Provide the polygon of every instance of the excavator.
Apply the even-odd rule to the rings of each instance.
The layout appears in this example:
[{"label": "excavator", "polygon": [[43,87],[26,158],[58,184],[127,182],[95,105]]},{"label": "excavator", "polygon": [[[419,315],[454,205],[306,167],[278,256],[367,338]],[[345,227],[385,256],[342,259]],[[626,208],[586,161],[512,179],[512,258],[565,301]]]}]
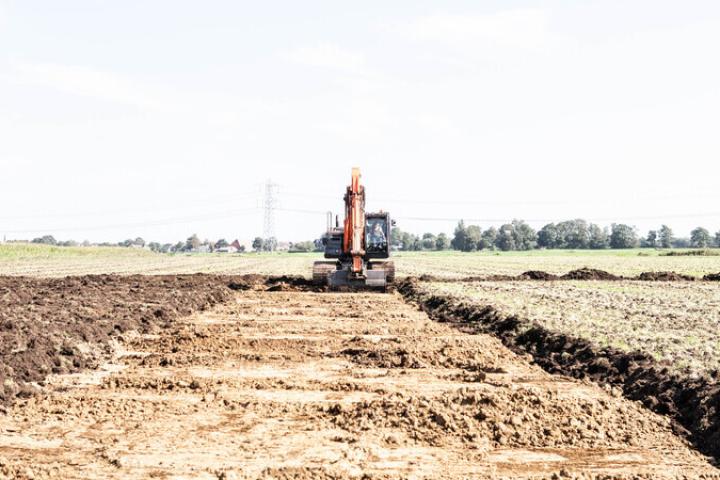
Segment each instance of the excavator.
[{"label": "excavator", "polygon": [[345,216],[343,226],[339,226],[338,218],[335,216],[335,226],[332,225],[332,213],[328,212],[328,229],[321,239],[324,246],[324,258],[333,260],[315,261],[313,268],[313,280],[315,284],[328,286],[332,289],[385,289],[394,282],[395,274],[394,262],[387,260],[390,256],[390,239],[391,229],[394,224],[387,212],[369,213],[365,212],[365,188],[360,183],[360,168],[353,168],[351,183],[347,188],[344,198],[345,206]]}]

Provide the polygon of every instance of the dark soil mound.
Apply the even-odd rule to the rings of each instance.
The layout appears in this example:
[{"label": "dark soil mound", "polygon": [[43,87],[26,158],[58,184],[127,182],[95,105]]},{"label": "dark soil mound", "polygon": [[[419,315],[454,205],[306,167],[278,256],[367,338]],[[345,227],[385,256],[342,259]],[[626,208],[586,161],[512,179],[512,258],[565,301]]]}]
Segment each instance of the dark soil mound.
[{"label": "dark soil mound", "polygon": [[562,279],[569,280],[619,280],[624,277],[614,275],[609,273],[605,271],[595,269],[587,268],[583,268],[581,269],[573,270],[566,274],[561,277]]},{"label": "dark soil mound", "polygon": [[720,272],[718,273],[712,274],[708,274],[703,277],[704,280],[709,281],[720,281]]},{"label": "dark soil mound", "polygon": [[197,274],[170,276],[140,276],[92,275],[59,279],[44,279],[20,277],[0,277],[0,405],[9,403],[17,396],[28,396],[34,391],[29,382],[40,382],[49,374],[60,374],[96,366],[102,357],[110,352],[108,344],[111,338],[129,330],[148,332],[167,325],[177,318],[210,307],[231,297],[227,279],[218,276]]},{"label": "dark soil mound", "polygon": [[697,279],[695,277],[674,272],[644,272],[639,275],[638,279],[646,281],[694,281]]},{"label": "dark soil mound", "polygon": [[541,280],[545,281],[556,280],[559,278],[557,275],[551,274],[547,272],[541,271],[527,271],[519,276],[519,279]]}]

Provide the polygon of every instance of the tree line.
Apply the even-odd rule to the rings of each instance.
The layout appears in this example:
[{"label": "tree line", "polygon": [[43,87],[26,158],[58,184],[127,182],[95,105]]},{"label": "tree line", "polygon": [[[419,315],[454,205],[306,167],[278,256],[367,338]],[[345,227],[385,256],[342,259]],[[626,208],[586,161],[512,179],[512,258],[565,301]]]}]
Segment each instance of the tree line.
[{"label": "tree line", "polygon": [[[641,237],[634,227],[618,222],[607,228],[582,219],[576,219],[555,223],[548,223],[537,231],[521,219],[497,227],[492,226],[483,230],[478,225],[466,225],[463,220],[458,223],[451,238],[446,233],[416,235],[397,228],[392,229],[390,239],[391,245],[394,249],[410,251],[431,250],[455,250],[468,252],[486,250],[511,251],[515,250],[550,249],[622,249],[639,247],[650,248],[699,248],[720,247],[720,231],[711,234],[707,228],[699,227],[692,230],[689,237],[676,237],[670,226],[662,225]],[[146,248],[158,253],[212,252],[230,245],[225,239],[214,241],[201,239],[195,233],[184,241],[173,243],[146,242],[143,238],[127,239],[121,242],[92,244],[87,241],[81,243],[73,240],[58,241],[51,234],[33,239],[33,243],[61,246],[114,246]],[[278,241],[274,238],[264,239],[256,236],[251,247],[256,252],[277,250]],[[290,251],[305,252],[322,251],[322,243],[317,240],[289,244]],[[240,246],[240,251],[245,251],[244,246]]]},{"label": "tree line", "polygon": [[689,238],[675,237],[673,230],[668,225],[662,225],[656,230],[651,230],[644,236],[640,236],[634,227],[617,222],[608,227],[603,227],[582,219],[576,219],[555,223],[548,223],[539,230],[534,229],[523,220],[516,220],[498,227],[492,226],[484,230],[476,225],[467,225],[461,220],[456,227],[452,239],[443,233],[438,234],[426,233],[420,236],[409,233],[396,228],[391,232],[391,244],[395,249],[416,251],[421,250],[445,250],[450,249],[468,252],[484,250],[498,250],[503,251],[543,249],[623,249],[640,247],[647,248],[697,248],[720,247],[720,230],[713,235],[704,227],[693,228]]},{"label": "tree line", "polygon": [[[202,240],[197,234],[193,234],[185,240],[174,243],[147,242],[141,237],[132,238],[116,243],[107,242],[97,243],[90,243],[89,241],[79,242],[72,240],[61,241],[56,239],[51,235],[34,238],[31,243],[59,246],[67,246],[71,247],[82,246],[93,246],[139,248],[146,248],[154,252],[163,253],[208,252],[212,252],[232,246],[225,238],[215,241],[206,239]],[[257,236],[252,243],[252,249],[257,252],[270,252],[277,250],[278,242],[274,237],[265,239]],[[322,250],[322,244],[317,241],[289,242],[289,250],[295,252],[309,252]],[[245,245],[240,245],[238,251],[245,252]]]}]

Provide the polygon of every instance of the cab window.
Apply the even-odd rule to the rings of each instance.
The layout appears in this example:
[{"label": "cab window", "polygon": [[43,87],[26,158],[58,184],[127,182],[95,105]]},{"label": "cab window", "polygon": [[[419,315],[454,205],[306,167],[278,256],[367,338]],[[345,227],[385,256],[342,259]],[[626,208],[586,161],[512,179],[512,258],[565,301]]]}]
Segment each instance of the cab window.
[{"label": "cab window", "polygon": [[387,236],[386,221],[383,219],[371,219],[366,221],[366,250],[369,252],[381,252],[387,250]]}]

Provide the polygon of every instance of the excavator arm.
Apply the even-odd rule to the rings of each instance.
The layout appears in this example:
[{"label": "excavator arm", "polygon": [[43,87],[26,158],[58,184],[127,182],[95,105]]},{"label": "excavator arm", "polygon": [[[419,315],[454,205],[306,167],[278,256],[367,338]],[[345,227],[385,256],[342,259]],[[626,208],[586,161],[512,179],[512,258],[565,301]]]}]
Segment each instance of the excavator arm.
[{"label": "excavator arm", "polygon": [[345,215],[343,237],[343,253],[352,259],[351,273],[354,275],[361,275],[363,271],[363,257],[365,254],[365,194],[364,187],[360,185],[360,173],[359,168],[353,168],[351,184],[347,187],[347,191],[345,197]]}]

